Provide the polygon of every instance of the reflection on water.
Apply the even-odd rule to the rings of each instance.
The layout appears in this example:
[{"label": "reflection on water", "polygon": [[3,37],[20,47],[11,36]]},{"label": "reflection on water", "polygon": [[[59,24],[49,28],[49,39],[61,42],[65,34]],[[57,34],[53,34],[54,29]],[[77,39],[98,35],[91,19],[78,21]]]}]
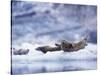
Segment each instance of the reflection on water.
[{"label": "reflection on water", "polygon": [[13,63],[12,66],[13,74],[25,74],[38,73],[53,72],[59,72],[70,71],[85,70],[92,70],[96,69],[96,60],[82,60],[84,61],[81,60],[77,61],[79,60],[75,61],[59,61],[61,62],[51,61],[52,62],[48,61],[35,62],[27,63],[23,64],[25,63]]}]

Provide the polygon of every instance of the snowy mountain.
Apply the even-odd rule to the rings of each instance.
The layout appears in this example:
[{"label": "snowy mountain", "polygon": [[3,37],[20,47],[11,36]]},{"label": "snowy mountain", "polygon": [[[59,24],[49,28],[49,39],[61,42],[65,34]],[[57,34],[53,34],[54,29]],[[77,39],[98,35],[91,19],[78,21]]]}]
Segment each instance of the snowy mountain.
[{"label": "snowy mountain", "polygon": [[66,40],[70,38],[70,40],[73,40],[74,36],[72,35],[78,34],[83,37],[83,36],[88,35],[89,35],[89,37],[88,41],[95,43],[96,43],[97,33],[96,23],[97,20],[96,19],[97,14],[96,10],[96,6],[88,5],[82,5],[64,4],[54,3],[32,2],[16,1],[12,1],[12,41],[13,39],[12,43],[15,44],[19,44],[23,42],[29,42],[34,41],[32,42],[37,42],[37,40],[46,39],[47,41],[47,39],[51,41],[54,40],[59,40],[66,39]]}]

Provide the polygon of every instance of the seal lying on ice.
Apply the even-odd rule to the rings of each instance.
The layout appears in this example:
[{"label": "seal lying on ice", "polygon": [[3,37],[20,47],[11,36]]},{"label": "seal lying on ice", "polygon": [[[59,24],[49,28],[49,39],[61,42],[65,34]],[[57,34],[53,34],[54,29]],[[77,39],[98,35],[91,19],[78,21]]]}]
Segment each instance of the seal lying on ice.
[{"label": "seal lying on ice", "polygon": [[20,49],[18,50],[15,49],[12,51],[13,55],[24,55],[28,54],[29,50],[30,49],[22,50],[24,49]]},{"label": "seal lying on ice", "polygon": [[44,53],[46,53],[48,51],[52,52],[53,51],[60,51],[61,49],[61,47],[60,46],[54,47],[47,46],[44,46],[36,48],[36,50],[41,51]]},{"label": "seal lying on ice", "polygon": [[85,47],[87,44],[86,39],[84,39],[76,43],[72,42],[74,43],[70,43],[64,40],[60,43],[62,44],[57,44],[55,45],[59,47],[60,45],[61,49],[62,50],[66,52],[78,51],[79,50],[85,48]]},{"label": "seal lying on ice", "polygon": [[80,41],[76,43],[71,43],[65,40],[61,41],[61,44],[56,44],[55,43],[56,47],[44,46],[36,48],[36,50],[41,51],[44,53],[48,52],[48,51],[52,52],[53,51],[58,51],[63,50],[65,52],[70,52],[77,51],[81,49],[85,48],[85,47],[87,44],[87,39],[85,38]]}]

